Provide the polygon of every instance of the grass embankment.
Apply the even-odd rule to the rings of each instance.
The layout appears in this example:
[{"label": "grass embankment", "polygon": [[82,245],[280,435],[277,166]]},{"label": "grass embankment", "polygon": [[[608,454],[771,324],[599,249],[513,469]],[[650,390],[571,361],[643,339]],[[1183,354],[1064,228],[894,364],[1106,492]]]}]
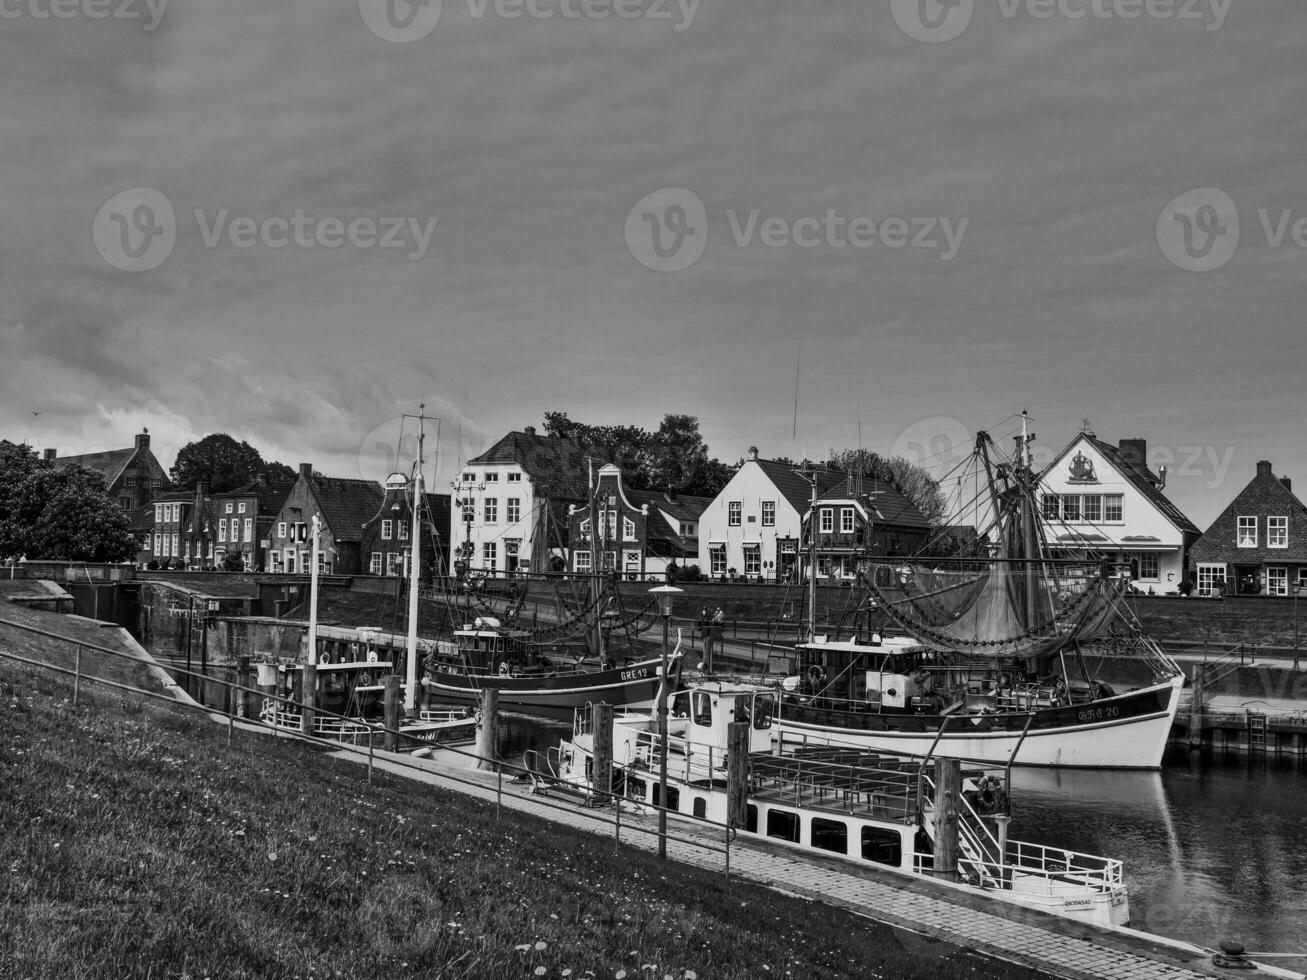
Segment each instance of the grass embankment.
[{"label": "grass embankment", "polygon": [[322,978],[487,977],[718,978],[921,977],[1034,978],[1037,974],[916,937],[909,951],[886,926],[694,868],[660,864],[650,855],[505,811],[497,822],[493,806],[379,772],[369,787],[365,768],[288,739],[237,731],[229,748],[226,729],[179,707],[84,684],[75,708],[68,681],[0,658],[0,966],[4,978]]}]

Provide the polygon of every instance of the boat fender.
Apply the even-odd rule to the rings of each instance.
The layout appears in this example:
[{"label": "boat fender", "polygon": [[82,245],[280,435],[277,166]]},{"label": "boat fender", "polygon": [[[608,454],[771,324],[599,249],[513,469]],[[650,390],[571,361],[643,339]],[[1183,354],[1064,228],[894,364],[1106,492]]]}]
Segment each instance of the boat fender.
[{"label": "boat fender", "polygon": [[365,671],[359,674],[357,682],[357,686],[364,687],[369,687],[373,685],[373,678],[371,672]]},{"label": "boat fender", "polygon": [[806,674],[809,683],[815,686],[825,683],[826,678],[824,670],[817,664],[813,664],[808,667]]},{"label": "boat fender", "polygon": [[369,650],[367,657],[367,662],[372,663],[377,663],[379,659],[377,652],[374,650]]},{"label": "boat fender", "polygon": [[499,666],[498,671],[501,676],[507,676],[510,674],[510,670],[509,666],[507,662],[501,662]]}]

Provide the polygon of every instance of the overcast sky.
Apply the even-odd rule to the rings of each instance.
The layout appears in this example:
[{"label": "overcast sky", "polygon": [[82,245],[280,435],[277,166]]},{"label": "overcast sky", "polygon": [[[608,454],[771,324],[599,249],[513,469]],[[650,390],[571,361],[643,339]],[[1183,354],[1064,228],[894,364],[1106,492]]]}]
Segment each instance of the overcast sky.
[{"label": "overcast sky", "polygon": [[124,445],[145,425],[165,467],[186,440],[223,430],[290,464],[308,460],[333,475],[384,478],[399,416],[423,401],[441,421],[441,483],[465,456],[556,408],[584,421],[655,426],[667,411],[698,415],[712,454],[732,462],[756,444],[767,457],[858,445],[936,462],[982,427],[1010,436],[1023,406],[1035,417],[1039,445],[1058,450],[1089,420],[1100,438],[1146,437],[1179,505],[1204,527],[1267,457],[1307,489],[1302,389],[1307,198],[1307,28],[1299,0],[1001,0],[812,2],[692,0],[450,0],[412,9],[401,0],[171,0],[60,0],[68,19],[50,18],[50,0],[0,0],[0,352],[0,434],[68,452]]}]

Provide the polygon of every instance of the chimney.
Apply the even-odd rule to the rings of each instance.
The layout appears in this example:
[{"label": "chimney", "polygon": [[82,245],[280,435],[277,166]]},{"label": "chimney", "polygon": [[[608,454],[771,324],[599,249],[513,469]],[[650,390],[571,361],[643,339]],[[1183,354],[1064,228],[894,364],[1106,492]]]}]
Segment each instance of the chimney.
[{"label": "chimney", "polygon": [[57,458],[57,450],[53,448],[48,448],[44,450],[44,460],[54,462]]},{"label": "chimney", "polygon": [[757,461],[759,457],[759,449],[755,446],[750,446],[748,450],[748,458],[753,461]]},{"label": "chimney", "polygon": [[1292,483],[1290,478],[1286,476],[1280,478],[1280,482],[1288,492],[1292,493]]},{"label": "chimney", "polygon": [[135,436],[135,448],[138,452],[145,451],[150,449],[150,438],[148,428],[143,428],[143,432]]},{"label": "chimney", "polygon": [[536,436],[536,429],[533,425],[529,425],[524,428],[524,434],[532,437]]},{"label": "chimney", "polygon": [[1271,462],[1263,459],[1256,464],[1257,477],[1271,478],[1273,475]]},{"label": "chimney", "polygon": [[299,466],[299,477],[306,481],[311,480],[313,468],[311,463],[301,463]]},{"label": "chimney", "polygon": [[1119,440],[1119,453],[1123,460],[1138,469],[1147,472],[1147,440],[1142,438],[1131,438]]}]

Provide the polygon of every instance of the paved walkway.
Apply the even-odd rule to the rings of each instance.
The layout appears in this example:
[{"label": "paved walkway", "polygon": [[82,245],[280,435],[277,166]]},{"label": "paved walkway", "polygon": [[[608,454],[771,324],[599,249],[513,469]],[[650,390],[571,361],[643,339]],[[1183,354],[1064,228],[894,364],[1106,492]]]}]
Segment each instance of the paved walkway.
[{"label": "paved walkway", "polygon": [[[1033,912],[990,899],[963,887],[886,873],[855,871],[834,860],[797,859],[780,846],[739,839],[728,849],[731,875],[804,898],[824,902],[903,930],[900,938],[908,943],[938,939],[1072,980],[1192,980],[1230,974],[1212,966],[1208,953],[1188,944],[1175,943],[1131,930],[1104,930]],[[470,756],[438,749],[427,760],[376,752],[376,765],[384,770],[494,802],[499,786],[503,806],[610,838],[618,831],[615,811],[585,808],[558,797],[532,795],[528,787],[472,768]],[[668,858],[699,867],[725,870],[724,840],[694,824],[674,819],[669,822]],[[649,851],[657,850],[656,816],[632,812],[624,806],[620,816],[620,842]],[[366,752],[344,750],[336,756],[366,762]],[[1302,977],[1284,970],[1262,968],[1273,976]]]}]

